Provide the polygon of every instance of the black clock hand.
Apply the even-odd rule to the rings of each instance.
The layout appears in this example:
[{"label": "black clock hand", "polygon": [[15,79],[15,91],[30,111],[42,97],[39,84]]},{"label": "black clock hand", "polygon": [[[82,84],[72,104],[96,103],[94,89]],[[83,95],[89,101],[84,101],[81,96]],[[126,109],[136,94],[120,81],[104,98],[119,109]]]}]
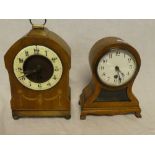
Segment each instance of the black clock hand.
[{"label": "black clock hand", "polygon": [[119,72],[117,71],[116,70],[117,74],[118,75],[114,75],[114,82],[118,81],[119,76]]},{"label": "black clock hand", "polygon": [[117,72],[121,72],[119,67],[117,66],[115,66],[115,71]]},{"label": "black clock hand", "polygon": [[116,65],[115,70],[117,73],[117,78],[121,84],[122,79],[120,75],[120,72],[123,77],[124,75],[120,70],[118,66],[117,67]]},{"label": "black clock hand", "polygon": [[[25,75],[20,76],[23,77],[30,75],[34,73],[40,72],[41,70],[41,66],[38,65],[36,69],[30,70],[28,70],[20,73],[22,73]],[[20,77],[19,77],[19,78],[20,78]]]},{"label": "black clock hand", "polygon": [[35,70],[28,70],[20,73],[22,73],[25,74],[21,76],[28,76],[28,75],[38,72]]},{"label": "black clock hand", "polygon": [[24,71],[24,74],[29,75],[37,72],[37,70],[33,69],[35,70],[30,70]]},{"label": "black clock hand", "polygon": [[119,82],[120,84],[122,80],[120,76],[119,71],[117,71],[117,73]]},{"label": "black clock hand", "polygon": [[119,73],[124,77],[125,75],[120,69],[117,65],[115,68],[115,70]]},{"label": "black clock hand", "polygon": [[25,74],[21,76],[18,78],[23,78],[30,75],[34,73],[36,73],[36,71],[32,70],[34,71],[29,72],[31,71],[26,71],[22,73]]},{"label": "black clock hand", "polygon": [[123,72],[120,70],[119,69],[119,74],[120,72],[123,77],[125,76]]},{"label": "black clock hand", "polygon": [[121,83],[122,80],[120,76],[119,77],[119,82]]}]

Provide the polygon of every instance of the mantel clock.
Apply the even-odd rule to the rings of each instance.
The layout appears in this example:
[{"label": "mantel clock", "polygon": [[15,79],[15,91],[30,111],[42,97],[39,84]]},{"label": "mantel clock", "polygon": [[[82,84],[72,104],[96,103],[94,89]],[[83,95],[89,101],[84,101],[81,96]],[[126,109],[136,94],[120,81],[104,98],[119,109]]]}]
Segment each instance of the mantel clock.
[{"label": "mantel clock", "polygon": [[71,65],[71,57],[70,48],[65,41],[56,34],[50,31],[44,26],[46,22],[42,25],[34,25],[30,19],[32,25],[32,29],[23,37],[16,42],[7,52],[5,56],[5,64],[8,71],[10,81],[11,91],[11,106],[13,118],[17,119],[21,117],[57,117],[64,117],[68,119],[70,118],[70,97],[69,76],[69,72]]},{"label": "mantel clock", "polygon": [[84,89],[80,97],[81,113],[81,119],[85,119],[87,115],[109,115],[122,114],[133,113],[137,117],[141,117],[141,111],[138,100],[132,92],[132,86],[135,79],[139,71],[141,63],[140,57],[136,49],[121,39],[114,37],[108,37],[100,40],[93,46],[90,52],[89,60],[92,73],[91,81]]}]

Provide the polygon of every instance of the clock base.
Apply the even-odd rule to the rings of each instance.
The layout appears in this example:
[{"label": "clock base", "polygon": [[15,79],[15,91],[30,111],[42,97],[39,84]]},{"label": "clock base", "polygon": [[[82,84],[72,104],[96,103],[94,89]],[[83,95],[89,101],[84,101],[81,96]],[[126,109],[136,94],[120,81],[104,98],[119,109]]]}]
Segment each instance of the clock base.
[{"label": "clock base", "polygon": [[35,117],[63,117],[68,120],[69,118],[70,120],[71,116],[70,111],[39,111],[41,110],[37,111],[23,110],[15,110],[13,111],[12,112],[12,116],[14,120],[18,120],[20,118]]},{"label": "clock base", "polygon": [[141,114],[140,109],[139,111],[138,107],[130,108],[125,107],[120,109],[115,109],[111,108],[111,109],[109,108],[105,109],[107,108],[103,109],[96,109],[98,108],[94,109],[96,108],[84,109],[81,113],[80,118],[81,120],[85,120],[87,115],[91,115],[102,116],[102,115],[109,116],[117,115],[130,114],[134,114],[137,118],[141,118],[142,117]]},{"label": "clock base", "polygon": [[81,113],[80,118],[81,120],[85,120],[87,115],[93,115],[100,116],[104,115],[108,116],[119,115],[130,114],[134,114],[137,118],[141,118],[141,110],[138,103],[130,101],[130,102],[100,102],[86,103],[86,102],[83,95],[81,95],[79,105],[80,103],[81,109]]}]

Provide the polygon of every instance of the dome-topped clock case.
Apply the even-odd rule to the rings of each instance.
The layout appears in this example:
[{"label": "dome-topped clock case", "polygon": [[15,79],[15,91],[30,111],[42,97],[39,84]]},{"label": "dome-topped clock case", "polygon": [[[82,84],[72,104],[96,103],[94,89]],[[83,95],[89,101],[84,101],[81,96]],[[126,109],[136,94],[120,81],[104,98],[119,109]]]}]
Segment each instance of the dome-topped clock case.
[{"label": "dome-topped clock case", "polygon": [[141,117],[140,112],[141,114],[141,109],[140,109],[138,100],[132,92],[132,86],[135,79],[139,71],[141,63],[140,57],[136,49],[121,39],[114,37],[108,37],[100,40],[93,46],[90,52],[89,59],[90,65],[92,72],[92,79],[90,83],[84,88],[82,93],[80,97],[81,113],[81,119],[85,119],[87,115],[110,115],[121,114],[134,113],[136,117]]},{"label": "dome-topped clock case", "polygon": [[71,57],[70,48],[64,40],[54,33],[50,31],[42,25],[38,26],[33,25],[32,30],[27,34],[15,43],[8,51],[5,56],[5,64],[8,71],[10,81],[11,91],[11,106],[13,118],[17,119],[21,117],[48,117],[57,116],[64,117],[68,119],[70,118],[70,97],[69,76],[69,72],[71,65]]}]

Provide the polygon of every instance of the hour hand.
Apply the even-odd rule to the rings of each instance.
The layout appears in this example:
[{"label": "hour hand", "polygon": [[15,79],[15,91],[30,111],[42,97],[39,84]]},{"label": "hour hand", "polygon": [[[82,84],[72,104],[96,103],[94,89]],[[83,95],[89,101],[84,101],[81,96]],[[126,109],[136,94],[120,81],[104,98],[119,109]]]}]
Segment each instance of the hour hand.
[{"label": "hour hand", "polygon": [[30,75],[31,74],[36,73],[40,71],[41,71],[41,66],[39,64],[35,69],[27,70],[20,73],[22,73],[26,76]]},{"label": "hour hand", "polygon": [[122,80],[119,75],[119,80],[120,84]]},{"label": "hour hand", "polygon": [[119,74],[119,73],[116,75],[114,75],[114,81],[116,81],[117,80],[120,84],[122,80]]},{"label": "hour hand", "polygon": [[[116,65],[115,70],[117,73],[117,75],[114,75],[114,80],[116,81],[117,79],[118,83],[121,83],[122,79],[120,76],[120,72],[121,74],[119,67],[117,66]],[[123,75],[122,74],[122,76],[123,76]]]},{"label": "hour hand", "polygon": [[20,73],[24,73],[23,74],[21,77],[29,76],[30,75],[34,73],[36,73],[40,70],[38,69],[35,69],[31,70],[27,70]]},{"label": "hour hand", "polygon": [[114,75],[114,82],[116,82],[118,80],[119,76],[120,75]]},{"label": "hour hand", "polygon": [[36,70],[25,70],[27,71],[23,71],[19,73],[23,73],[25,77],[26,76],[32,74],[36,72]]}]

